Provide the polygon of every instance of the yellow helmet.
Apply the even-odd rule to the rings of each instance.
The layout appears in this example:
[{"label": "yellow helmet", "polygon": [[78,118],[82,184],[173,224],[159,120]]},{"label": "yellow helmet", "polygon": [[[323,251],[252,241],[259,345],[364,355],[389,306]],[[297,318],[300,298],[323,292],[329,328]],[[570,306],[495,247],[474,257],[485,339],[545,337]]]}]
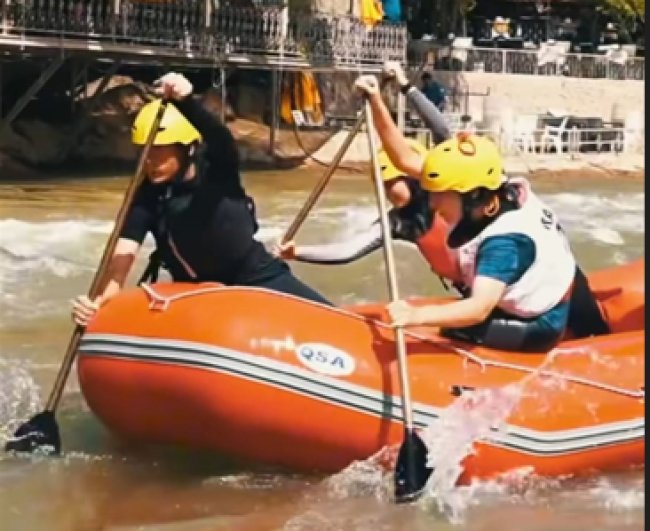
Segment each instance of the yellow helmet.
[{"label": "yellow helmet", "polygon": [[496,145],[487,138],[464,132],[435,146],[426,156],[420,181],[421,187],[430,192],[456,191],[460,193],[464,193],[482,187],[492,190],[499,188],[504,181],[502,174],[502,158]]},{"label": "yellow helmet", "polygon": [[[153,145],[168,145],[178,143],[185,145],[201,140],[201,135],[196,129],[178,110],[173,104],[169,103],[167,106],[159,126],[159,130],[153,141]],[[150,102],[144,105],[136,117],[132,127],[132,142],[136,145],[144,145],[158,110],[162,102],[158,99]]]},{"label": "yellow helmet", "polygon": [[[387,182],[406,175],[403,172],[396,168],[383,148],[378,151],[378,163],[380,167],[382,179]],[[427,153],[426,148],[416,140],[411,138],[407,138],[406,141],[411,149],[421,155],[423,160]]]}]

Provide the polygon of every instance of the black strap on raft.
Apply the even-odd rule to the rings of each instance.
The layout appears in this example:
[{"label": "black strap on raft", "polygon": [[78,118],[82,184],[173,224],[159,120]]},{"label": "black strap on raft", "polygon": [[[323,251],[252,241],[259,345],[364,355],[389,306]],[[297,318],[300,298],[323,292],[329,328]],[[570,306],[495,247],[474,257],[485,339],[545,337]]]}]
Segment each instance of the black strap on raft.
[{"label": "black strap on raft", "polygon": [[154,250],[149,257],[149,262],[145,270],[139,280],[137,284],[138,285],[145,283],[152,283],[157,282],[159,273],[162,263],[158,251]]},{"label": "black strap on raft", "polygon": [[579,266],[576,266],[573,289],[571,295],[568,322],[568,327],[577,339],[596,335],[601,335],[610,333],[610,329],[602,314],[594,296],[589,286],[587,278]]}]

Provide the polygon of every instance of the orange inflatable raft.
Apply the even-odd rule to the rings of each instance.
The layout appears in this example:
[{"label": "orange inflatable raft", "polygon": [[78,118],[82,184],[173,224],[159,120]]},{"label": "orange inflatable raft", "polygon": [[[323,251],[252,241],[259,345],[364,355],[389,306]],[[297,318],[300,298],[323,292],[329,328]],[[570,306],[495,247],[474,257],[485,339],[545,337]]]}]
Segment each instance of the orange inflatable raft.
[{"label": "orange inflatable raft", "polygon": [[[401,402],[393,331],[381,321],[387,318],[382,303],[343,308],[331,308],[267,290],[203,284],[156,284],[124,291],[103,308],[88,327],[79,349],[78,372],[81,388],[90,408],[111,431],[124,438],[153,443],[168,443],[223,452],[240,458],[285,466],[295,470],[335,472],[357,459],[364,459],[388,445],[401,444],[403,435]],[[416,426],[434,425],[461,394],[484,389],[499,389],[509,384],[521,384],[522,392],[503,422],[473,444],[473,453],[464,459],[461,480],[492,477],[522,467],[550,476],[617,470],[644,464],[644,260],[592,274],[589,279],[612,329],[612,334],[580,340],[567,340],[549,354],[522,354],[497,351],[439,338],[423,327],[407,332],[408,365]]]}]

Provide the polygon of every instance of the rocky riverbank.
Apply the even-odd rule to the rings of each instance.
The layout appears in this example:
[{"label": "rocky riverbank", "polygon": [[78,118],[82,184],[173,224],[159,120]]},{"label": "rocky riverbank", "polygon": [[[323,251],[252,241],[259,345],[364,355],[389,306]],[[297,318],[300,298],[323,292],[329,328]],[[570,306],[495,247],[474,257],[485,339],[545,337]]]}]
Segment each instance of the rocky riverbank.
[{"label": "rocky riverbank", "polygon": [[[144,103],[153,97],[150,86],[127,76],[113,76],[102,94],[92,99],[100,80],[90,83],[77,99],[72,118],[65,120],[48,119],[46,115],[19,117],[5,133],[0,142],[0,179],[33,179],[62,175],[88,175],[126,173],[132,172],[135,167],[138,152],[130,142],[130,128],[135,115]],[[308,166],[319,168],[329,164],[347,135],[347,131],[334,131],[330,129],[281,127],[276,133],[274,153],[270,153],[270,127],[256,120],[238,117],[227,104],[224,113],[228,124],[239,144],[243,169],[272,169]],[[644,154],[585,154],[525,154],[507,157],[505,168],[511,173],[547,178],[621,178],[644,179]],[[350,172],[369,172],[368,145],[365,133],[361,133],[353,142],[342,162],[341,169]],[[200,96],[209,110],[220,116],[223,107],[218,90],[209,89]]]},{"label": "rocky riverbank", "polygon": [[[134,118],[140,108],[153,97],[151,86],[126,76],[113,76],[103,92],[95,98],[90,97],[97,89],[100,80],[91,83],[75,102],[75,111],[69,119],[63,120],[49,117],[47,110],[36,116],[18,117],[0,138],[0,179],[32,179],[52,176],[104,172],[127,172],[133,169],[137,160],[138,150],[130,143],[130,129]],[[270,154],[270,127],[252,120],[236,117],[231,108],[226,105],[225,114],[228,125],[239,143],[242,165],[246,168],[287,168],[301,165],[309,154],[321,147],[332,135],[332,131],[324,130],[295,131],[292,127],[283,127],[276,133],[274,155]],[[206,107],[217,115],[221,115],[222,103],[218,91],[211,89],[200,95]]]}]

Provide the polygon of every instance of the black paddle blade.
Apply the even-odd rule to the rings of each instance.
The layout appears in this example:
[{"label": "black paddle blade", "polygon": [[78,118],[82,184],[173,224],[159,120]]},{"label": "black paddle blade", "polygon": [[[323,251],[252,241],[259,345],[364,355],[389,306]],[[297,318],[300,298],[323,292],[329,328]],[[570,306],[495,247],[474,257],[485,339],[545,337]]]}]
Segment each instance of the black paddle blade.
[{"label": "black paddle blade", "polygon": [[22,424],[16,431],[13,437],[6,442],[4,451],[29,452],[33,452],[38,450],[42,453],[59,455],[61,448],[61,442],[59,430],[53,411],[44,411],[35,415],[28,421]]},{"label": "black paddle blade", "polygon": [[397,458],[395,473],[395,498],[397,503],[403,503],[413,501],[420,496],[433,470],[427,467],[427,457],[428,451],[426,446],[420,437],[413,431],[405,430],[404,439]]}]

